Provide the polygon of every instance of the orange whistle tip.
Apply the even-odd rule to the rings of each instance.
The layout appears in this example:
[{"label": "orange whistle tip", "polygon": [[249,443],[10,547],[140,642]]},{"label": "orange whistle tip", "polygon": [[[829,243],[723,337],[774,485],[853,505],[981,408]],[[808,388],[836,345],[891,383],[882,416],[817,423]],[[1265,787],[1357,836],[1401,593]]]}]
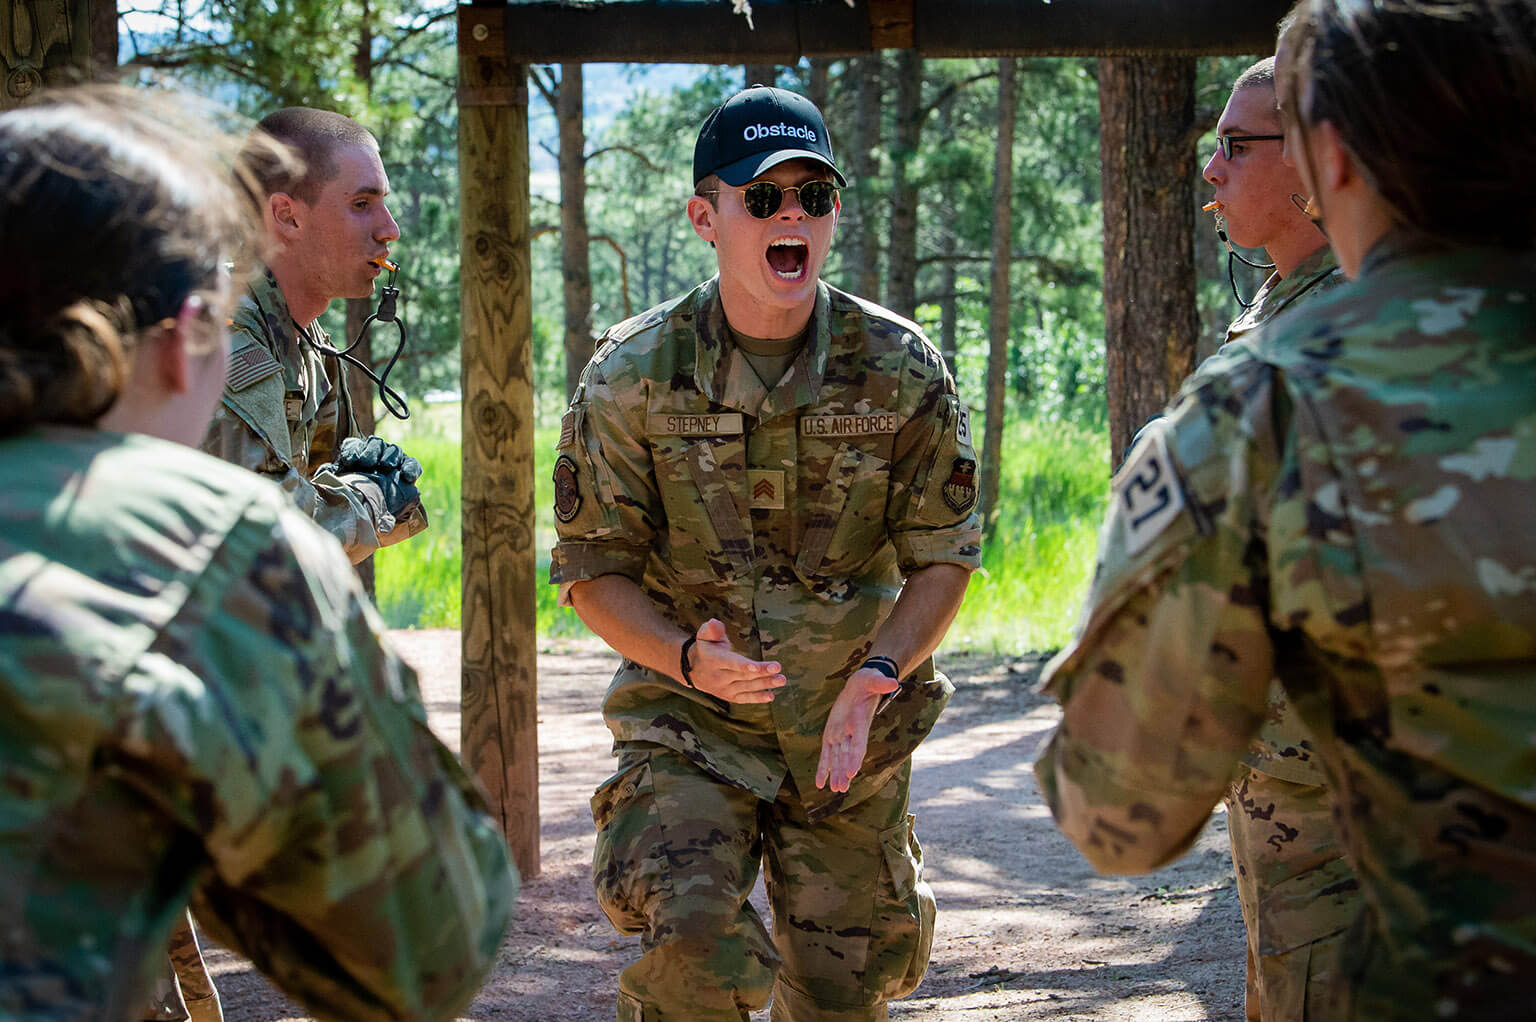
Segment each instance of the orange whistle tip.
[{"label": "orange whistle tip", "polygon": [[399,265],[386,259],[374,259],[369,261],[374,265],[392,272],[398,272]]},{"label": "orange whistle tip", "polygon": [[1202,211],[1209,213],[1220,211],[1223,207],[1223,203],[1217,201],[1213,201],[1202,206]]}]

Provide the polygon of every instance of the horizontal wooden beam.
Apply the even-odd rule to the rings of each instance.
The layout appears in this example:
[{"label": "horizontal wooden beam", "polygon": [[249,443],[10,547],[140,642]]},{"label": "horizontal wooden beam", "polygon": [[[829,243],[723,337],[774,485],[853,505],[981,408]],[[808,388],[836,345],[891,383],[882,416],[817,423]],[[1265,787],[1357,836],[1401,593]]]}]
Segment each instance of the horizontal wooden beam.
[{"label": "horizontal wooden beam", "polygon": [[725,0],[628,0],[614,3],[540,0],[480,9],[503,20],[507,60],[522,63],[588,62],[767,63],[792,64],[801,57],[847,57],[887,48],[916,48],[924,57],[1267,53],[1273,50],[1276,24],[1290,6],[1290,0],[975,0],[856,0],[852,7],[842,0],[752,0],[752,25]]},{"label": "horizontal wooden beam", "polygon": [[1184,55],[1267,54],[1274,51],[1278,22],[1293,4],[1289,0],[1001,0],[916,0],[918,11],[917,48],[927,57],[946,57],[989,55],[1065,56],[1072,55]]}]

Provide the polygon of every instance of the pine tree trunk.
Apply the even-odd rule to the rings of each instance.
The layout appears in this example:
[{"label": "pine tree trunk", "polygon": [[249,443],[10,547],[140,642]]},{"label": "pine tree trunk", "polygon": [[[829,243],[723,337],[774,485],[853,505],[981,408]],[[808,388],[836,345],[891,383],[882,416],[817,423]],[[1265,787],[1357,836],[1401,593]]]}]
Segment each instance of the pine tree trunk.
[{"label": "pine tree trunk", "polygon": [[751,87],[756,85],[775,86],[777,73],[777,64],[764,64],[750,63],[743,65],[744,75],[744,87]]},{"label": "pine tree trunk", "polygon": [[[954,224],[946,219],[941,228],[939,243],[940,264],[939,271],[940,349],[952,373],[958,373],[957,330],[958,319],[957,266],[953,258],[957,252],[958,234]],[[954,130],[955,92],[950,92],[941,104],[939,112],[941,137],[950,139]]]},{"label": "pine tree trunk", "polygon": [[1198,326],[1193,245],[1189,227],[1189,211],[1194,199],[1194,58],[1158,56],[1100,59],[1099,79],[1103,200],[1107,379],[1112,463],[1117,465],[1138,428],[1161,410],[1193,366]]},{"label": "pine tree trunk", "polygon": [[985,537],[990,538],[996,522],[1002,460],[1001,456],[1007,391],[1012,229],[1013,148],[1017,105],[1016,86],[1016,58],[999,58],[998,141],[995,156],[989,321],[989,348],[986,390],[985,433],[982,454],[981,479]]},{"label": "pine tree trunk", "polygon": [[830,118],[830,61],[825,58],[808,58],[809,72],[805,95],[822,112],[824,119]]},{"label": "pine tree trunk", "polygon": [[561,64],[561,77],[556,107],[559,136],[559,168],[561,205],[561,253],[564,306],[565,394],[574,394],[581,373],[592,353],[592,288],[589,227],[585,209],[585,141],[583,115],[584,89],[583,68],[580,63]]},{"label": "pine tree trunk", "polygon": [[[373,435],[377,428],[374,404],[375,386],[368,376],[342,361],[338,368],[351,400],[352,411],[357,430],[361,436]],[[374,67],[372,53],[374,38],[371,0],[362,0],[358,28],[353,50],[353,70],[366,96],[371,94]],[[346,348],[361,334],[363,324],[374,309],[375,298],[348,298],[345,304],[344,337],[332,339],[334,347]],[[371,556],[356,564],[356,571],[370,600],[376,598],[375,577],[375,558]],[[365,338],[351,354],[364,365],[374,368],[372,336]]]},{"label": "pine tree trunk", "polygon": [[921,99],[923,62],[917,51],[908,49],[896,52],[896,99],[889,251],[888,307],[900,315],[915,319],[916,309],[917,187],[912,175],[912,164],[918,154],[922,120]]},{"label": "pine tree trunk", "polygon": [[[344,363],[344,373],[352,403],[353,413],[360,435],[367,436],[376,433],[377,423],[375,411],[376,385],[356,368]],[[332,337],[333,346],[344,348],[357,339],[368,316],[374,312],[378,298],[376,289],[375,296],[367,298],[348,298],[345,304],[344,337]],[[374,330],[388,331],[387,340],[394,341],[395,330],[392,326],[370,327],[370,335],[351,353],[364,364],[374,368],[372,353],[372,335]]]},{"label": "pine tree trunk", "polygon": [[856,76],[856,109],[849,156],[845,158],[845,170],[851,186],[850,218],[844,275],[852,291],[873,301],[880,293],[878,227],[874,199],[879,170],[878,153],[881,136],[881,96],[882,60],[879,53],[849,61],[849,71]]}]

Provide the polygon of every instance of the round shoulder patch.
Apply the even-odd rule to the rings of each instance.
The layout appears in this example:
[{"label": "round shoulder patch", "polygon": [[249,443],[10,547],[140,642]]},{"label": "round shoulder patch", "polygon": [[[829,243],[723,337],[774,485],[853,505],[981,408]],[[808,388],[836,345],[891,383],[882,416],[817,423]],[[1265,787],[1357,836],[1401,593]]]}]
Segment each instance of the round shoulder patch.
[{"label": "round shoulder patch", "polygon": [[566,523],[572,521],[580,509],[583,499],[580,489],[577,466],[573,458],[568,455],[561,455],[557,460],[553,473],[554,493],[554,512],[559,522]]}]

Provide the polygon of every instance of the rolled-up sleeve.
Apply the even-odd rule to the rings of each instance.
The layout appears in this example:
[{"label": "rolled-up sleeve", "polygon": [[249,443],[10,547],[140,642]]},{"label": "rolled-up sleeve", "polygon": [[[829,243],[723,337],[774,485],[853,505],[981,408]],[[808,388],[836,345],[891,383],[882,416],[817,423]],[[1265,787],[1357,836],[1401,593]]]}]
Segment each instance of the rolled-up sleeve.
[{"label": "rolled-up sleeve", "polygon": [[273,375],[237,390],[228,386],[200,446],[205,452],[268,478],[287,492],[294,506],[339,540],[352,563],[359,563],[379,548],[379,538],[372,510],[363,494],[324,467],[307,477],[296,466],[283,409],[284,395],[281,375]]},{"label": "rolled-up sleeve", "polygon": [[890,495],[887,505],[887,528],[904,576],[933,564],[947,563],[974,570],[980,566],[979,472],[966,409],[956,393],[952,377],[940,366],[920,395],[915,412],[899,430],[894,444]]},{"label": "rolled-up sleeve", "polygon": [[569,605],[569,589],[575,583],[608,574],[620,574],[640,584],[657,534],[665,520],[641,416],[628,413],[645,408],[644,381],[637,381],[626,389],[611,385],[597,364],[590,365],[562,422],[554,472],[554,506],[558,541],[551,556],[550,581],[560,587],[560,605]]}]

